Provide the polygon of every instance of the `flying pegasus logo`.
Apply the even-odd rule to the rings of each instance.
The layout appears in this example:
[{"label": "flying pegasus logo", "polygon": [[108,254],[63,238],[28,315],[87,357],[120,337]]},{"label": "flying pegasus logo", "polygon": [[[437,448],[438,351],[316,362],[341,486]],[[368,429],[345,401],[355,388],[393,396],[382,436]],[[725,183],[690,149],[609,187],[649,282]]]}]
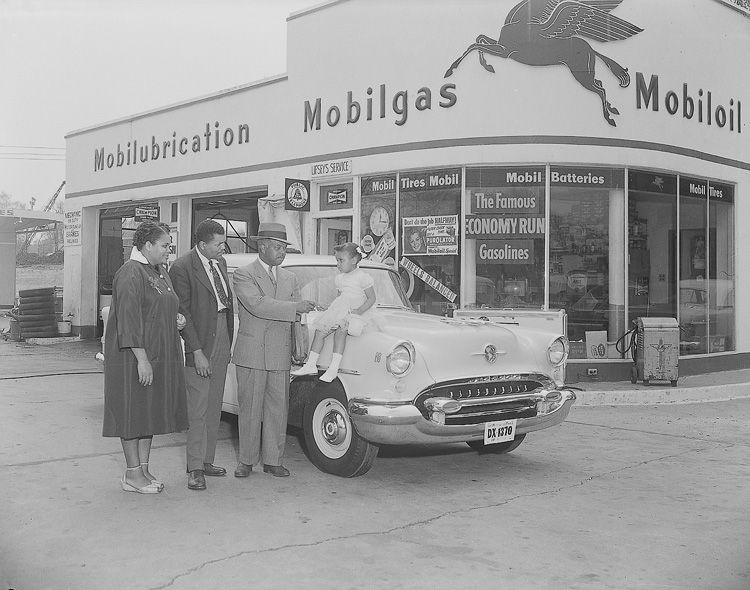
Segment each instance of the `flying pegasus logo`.
[{"label": "flying pegasus logo", "polygon": [[621,87],[625,88],[631,83],[627,69],[610,58],[594,50],[583,37],[602,42],[623,40],[642,32],[641,28],[610,14],[623,0],[526,0],[516,5],[507,16],[497,41],[485,35],[479,35],[460,57],[454,61],[446,72],[445,77],[451,76],[462,60],[474,51],[478,51],[480,64],[489,72],[495,73],[493,66],[487,63],[485,53],[511,59],[530,66],[566,65],[576,80],[586,89],[597,94],[600,98],[604,117],[610,125],[617,126],[611,115],[620,115],[619,111],[607,101],[606,92],[600,80],[595,77],[596,58],[601,59],[618,79]]}]

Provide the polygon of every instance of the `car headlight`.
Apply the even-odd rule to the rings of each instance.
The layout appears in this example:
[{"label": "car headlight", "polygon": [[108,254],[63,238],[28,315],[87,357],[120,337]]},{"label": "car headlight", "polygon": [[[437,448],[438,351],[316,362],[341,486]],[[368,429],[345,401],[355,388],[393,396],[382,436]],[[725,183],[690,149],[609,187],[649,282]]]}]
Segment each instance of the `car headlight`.
[{"label": "car headlight", "polygon": [[395,376],[401,377],[407,374],[413,367],[415,359],[415,349],[412,343],[404,341],[398,344],[386,358],[386,367],[388,371]]},{"label": "car headlight", "polygon": [[564,363],[567,359],[569,352],[569,346],[567,338],[561,336],[554,340],[547,349],[547,355],[550,362],[553,366],[558,366]]}]

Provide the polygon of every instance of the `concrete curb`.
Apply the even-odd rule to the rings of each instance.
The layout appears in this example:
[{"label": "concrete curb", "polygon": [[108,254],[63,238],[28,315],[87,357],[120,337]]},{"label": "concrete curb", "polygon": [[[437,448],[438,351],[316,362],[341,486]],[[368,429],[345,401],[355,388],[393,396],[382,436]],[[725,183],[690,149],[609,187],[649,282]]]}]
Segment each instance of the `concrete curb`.
[{"label": "concrete curb", "polygon": [[77,336],[60,336],[62,337],[38,338],[26,338],[25,341],[28,344],[34,344],[43,346],[59,344],[63,343],[76,342],[80,342],[83,340]]},{"label": "concrete curb", "polygon": [[750,383],[745,382],[692,387],[651,387],[640,389],[592,390],[580,391],[574,390],[577,397],[576,406],[627,405],[677,404],[684,403],[715,402],[750,398]]},{"label": "concrete curb", "polygon": [[70,370],[66,370],[47,372],[39,372],[19,373],[4,375],[0,376],[0,381],[35,378],[65,376],[76,375],[103,374],[103,369],[72,369]]}]

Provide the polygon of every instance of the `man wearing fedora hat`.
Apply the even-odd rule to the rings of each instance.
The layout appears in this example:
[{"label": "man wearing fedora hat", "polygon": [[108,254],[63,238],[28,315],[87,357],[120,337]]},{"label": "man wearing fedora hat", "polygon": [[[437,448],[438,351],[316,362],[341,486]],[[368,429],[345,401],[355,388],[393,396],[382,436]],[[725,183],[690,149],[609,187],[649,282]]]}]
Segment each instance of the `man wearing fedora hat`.
[{"label": "man wearing fedora hat", "polygon": [[279,267],[286,255],[288,242],[285,225],[278,223],[260,223],[258,235],[250,237],[257,240],[259,256],[257,260],[235,271],[233,281],[238,302],[239,324],[232,360],[236,366],[239,409],[239,462],[234,474],[237,478],[250,476],[253,466],[263,461],[263,471],[278,477],[288,476],[289,472],[281,463],[285,447],[292,348],[292,326],[297,316],[315,309],[315,302],[301,300],[296,275]]}]

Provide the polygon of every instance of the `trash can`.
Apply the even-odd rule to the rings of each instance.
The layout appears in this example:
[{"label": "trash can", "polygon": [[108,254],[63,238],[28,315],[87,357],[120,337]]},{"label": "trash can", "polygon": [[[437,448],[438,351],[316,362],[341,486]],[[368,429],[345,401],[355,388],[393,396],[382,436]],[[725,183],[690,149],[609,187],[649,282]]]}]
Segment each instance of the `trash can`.
[{"label": "trash can", "polygon": [[636,323],[636,346],[635,365],[631,374],[631,382],[635,383],[641,379],[646,386],[652,381],[669,381],[673,387],[677,385],[678,376],[679,326],[675,318],[667,317],[638,317]]}]

